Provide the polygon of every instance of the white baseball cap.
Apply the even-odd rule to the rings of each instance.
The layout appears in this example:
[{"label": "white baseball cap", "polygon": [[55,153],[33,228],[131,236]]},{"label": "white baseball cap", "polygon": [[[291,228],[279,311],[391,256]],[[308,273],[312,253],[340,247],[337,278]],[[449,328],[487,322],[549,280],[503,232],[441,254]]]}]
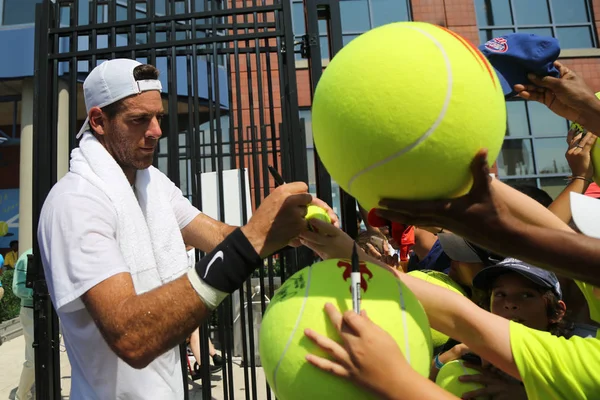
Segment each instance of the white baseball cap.
[{"label": "white baseball cap", "polygon": [[127,59],[112,59],[104,62],[93,69],[83,83],[83,89],[86,107],[86,111],[88,115],[76,137],[78,139],[82,136],[84,132],[90,130],[89,121],[89,110],[94,107],[102,108],[127,97],[151,90],[162,91],[162,86],[160,80],[144,80],[136,81],[133,72],[136,67],[143,64],[135,60]]},{"label": "white baseball cap", "polygon": [[574,222],[579,230],[584,234],[588,236],[600,239],[600,203],[599,199],[577,193],[571,192],[570,197],[572,216]]}]

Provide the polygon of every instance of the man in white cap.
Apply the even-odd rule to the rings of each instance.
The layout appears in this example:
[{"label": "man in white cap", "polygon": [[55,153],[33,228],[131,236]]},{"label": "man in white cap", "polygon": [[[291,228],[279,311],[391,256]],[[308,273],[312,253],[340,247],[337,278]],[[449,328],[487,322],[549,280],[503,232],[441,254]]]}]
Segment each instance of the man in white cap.
[{"label": "man in white cap", "polygon": [[[70,171],[53,187],[44,204],[39,223],[38,236],[41,255],[51,297],[60,319],[72,370],[71,399],[183,399],[183,380],[177,345],[193,332],[227,295],[238,289],[267,256],[284,247],[306,229],[306,206],[312,202],[326,208],[336,224],[337,220],[330,207],[308,193],[306,184],[300,182],[282,185],[266,198],[247,224],[240,228],[227,225],[210,218],[194,208],[177,187],[163,174],[152,166],[155,148],[161,135],[160,121],[164,113],[157,68],[127,59],[117,59],[102,63],[89,74],[83,85],[88,116],[78,136],[81,144],[71,154]],[[185,244],[209,253],[193,267],[188,269]]]}]

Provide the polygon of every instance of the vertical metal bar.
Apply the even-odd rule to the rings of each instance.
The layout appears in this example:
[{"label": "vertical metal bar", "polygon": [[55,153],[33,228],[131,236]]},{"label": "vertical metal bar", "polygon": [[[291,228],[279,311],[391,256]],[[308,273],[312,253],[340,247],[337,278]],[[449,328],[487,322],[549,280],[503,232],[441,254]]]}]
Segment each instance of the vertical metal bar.
[{"label": "vertical metal bar", "polygon": [[[179,152],[178,106],[178,99],[177,92],[178,88],[177,81],[177,62],[176,47],[172,45],[168,52],[167,58],[168,90],[168,97],[169,131],[167,135],[168,153],[168,175],[177,187],[180,187]],[[173,41],[175,37],[175,22],[173,19],[170,24],[170,29],[167,34]],[[171,4],[174,12],[175,3],[174,0]]]},{"label": "vertical metal bar", "polygon": [[[56,179],[56,169],[51,167],[56,165],[56,130],[55,120],[48,111],[53,103],[55,93],[48,89],[56,78],[55,62],[49,60],[48,55],[52,52],[53,42],[48,32],[50,27],[56,20],[55,4],[48,2],[36,6],[36,34],[34,63],[35,67],[34,82],[35,82],[33,120],[34,159],[33,172],[33,232],[37,232],[38,221],[44,201]],[[56,399],[60,398],[60,366],[54,359],[58,355],[56,339],[58,326],[48,291],[41,260],[37,235],[33,234],[33,264],[29,268],[33,268],[34,310],[34,344],[36,384],[36,397],[39,399],[51,397]]]}]

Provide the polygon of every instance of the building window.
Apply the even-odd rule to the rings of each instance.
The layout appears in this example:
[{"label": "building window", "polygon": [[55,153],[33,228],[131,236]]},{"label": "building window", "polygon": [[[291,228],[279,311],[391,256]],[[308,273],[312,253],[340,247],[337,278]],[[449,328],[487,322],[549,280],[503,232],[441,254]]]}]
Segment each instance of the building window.
[{"label": "building window", "polygon": [[558,39],[562,48],[566,49],[573,48],[589,48],[597,46],[594,23],[590,5],[588,0],[475,0],[477,18],[481,44],[495,37],[516,32],[525,33],[531,33],[546,36],[552,36]]},{"label": "building window", "polygon": [[[342,25],[343,43],[345,45],[361,34],[369,30],[379,26],[394,22],[407,21],[411,20],[411,14],[409,0],[339,0]],[[303,0],[292,0],[293,24],[293,29],[297,39],[305,34],[305,24]],[[323,59],[328,59],[329,52],[326,25],[324,21],[320,21],[319,25],[320,41],[322,56]],[[301,56],[297,54],[297,60]]]},{"label": "building window", "polygon": [[556,115],[540,103],[516,100],[507,102],[508,126],[503,146],[497,160],[498,178],[509,183],[530,184],[546,190],[554,197],[564,188],[567,176],[571,173],[569,166],[565,158],[565,153],[567,149],[566,138],[569,124],[567,120]]}]

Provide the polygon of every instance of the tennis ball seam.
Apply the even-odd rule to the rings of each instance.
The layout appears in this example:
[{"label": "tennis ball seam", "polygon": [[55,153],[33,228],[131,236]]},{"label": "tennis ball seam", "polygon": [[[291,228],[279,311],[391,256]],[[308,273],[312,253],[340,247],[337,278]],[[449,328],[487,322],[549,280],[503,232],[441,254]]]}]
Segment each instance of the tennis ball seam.
[{"label": "tennis ball seam", "polygon": [[402,320],[404,333],[405,346],[405,353],[404,355],[409,364],[411,363],[410,347],[409,338],[409,331],[407,318],[406,307],[403,290],[403,284],[398,280],[396,281],[398,287],[400,303],[402,316]]},{"label": "tennis ball seam", "polygon": [[361,176],[392,161],[401,156],[409,152],[423,142],[434,133],[437,128],[443,121],[447,112],[452,96],[453,77],[452,68],[449,57],[443,46],[435,37],[425,30],[410,26],[406,26],[405,28],[414,30],[419,32],[430,39],[439,49],[444,59],[447,70],[447,80],[448,88],[442,109],[437,118],[427,131],[412,143],[395,153],[363,169],[350,178],[347,185],[349,193],[352,193],[352,184]]},{"label": "tennis ball seam", "polygon": [[277,373],[293,340],[293,339],[302,319],[305,307],[307,303],[309,290],[311,285],[311,276],[313,268],[311,265],[308,269],[306,288],[305,290],[303,302],[293,329],[290,335],[282,353],[274,369],[273,374],[273,391],[277,394]]}]

